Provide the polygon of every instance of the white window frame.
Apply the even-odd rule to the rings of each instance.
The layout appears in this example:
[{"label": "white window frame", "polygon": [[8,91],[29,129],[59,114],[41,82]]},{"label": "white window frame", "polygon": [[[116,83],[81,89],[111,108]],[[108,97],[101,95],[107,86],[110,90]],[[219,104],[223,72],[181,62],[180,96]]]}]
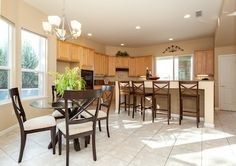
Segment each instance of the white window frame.
[{"label": "white window frame", "polygon": [[[21,38],[22,36],[22,31],[23,31],[34,34],[41,37],[45,39],[45,52],[44,63],[43,61],[44,66],[39,68],[40,69],[25,69],[21,67],[21,63],[20,62],[21,74],[21,78],[20,76],[21,82],[21,95],[23,89],[33,89],[31,88],[23,88],[22,85],[23,85],[22,78],[22,73],[24,72],[28,72],[37,73],[38,75],[39,82],[38,85],[40,87],[36,88],[32,88],[35,89],[41,89],[41,95],[34,96],[30,96],[24,97],[22,95],[23,100],[25,100],[37,98],[45,98],[47,93],[47,88],[46,84],[47,80],[47,72],[48,74],[47,67],[48,49],[48,38],[44,36],[39,34],[23,28],[21,30]],[[21,44],[21,51],[22,49],[22,43]],[[21,57],[22,59],[22,54]],[[22,42],[22,40],[20,41]]]},{"label": "white window frame", "polygon": [[[4,70],[8,71],[9,75],[8,76],[8,89],[13,86],[14,79],[13,78],[14,75],[12,74],[14,73],[13,70],[13,62],[14,56],[15,40],[15,27],[14,23],[13,23],[6,18],[2,16],[0,16],[0,19],[6,23],[11,27],[8,30],[9,33],[8,34],[9,37],[8,42],[8,65],[6,66],[0,66],[1,71],[2,70]],[[10,95],[8,98],[4,100],[0,100],[0,104],[2,104],[9,103],[10,101]],[[0,91],[3,91],[1,88]]]},{"label": "white window frame", "polygon": [[[191,69],[190,74],[191,72],[190,79],[191,80],[193,80],[193,54],[185,54],[181,55],[176,55],[160,56],[156,56],[155,61],[155,66],[157,65],[157,63],[156,63],[158,59],[172,59],[173,72],[172,70],[173,77],[168,80],[173,80],[178,81],[179,79],[180,78],[176,78],[175,73],[176,73],[175,69],[176,71],[175,64],[175,60],[179,58],[180,57],[186,56],[190,56],[192,57],[191,60],[191,66],[190,71]],[[155,69],[156,75],[157,73],[157,71],[156,66]]]}]

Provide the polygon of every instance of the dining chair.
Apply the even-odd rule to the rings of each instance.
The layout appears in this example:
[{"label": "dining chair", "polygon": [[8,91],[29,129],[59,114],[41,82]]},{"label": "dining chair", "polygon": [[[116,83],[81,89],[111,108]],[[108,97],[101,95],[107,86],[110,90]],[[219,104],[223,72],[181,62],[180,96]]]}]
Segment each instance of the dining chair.
[{"label": "dining chair", "polygon": [[[52,116],[57,120],[58,119],[63,119],[64,118],[64,114],[61,113],[62,111],[64,113],[65,110],[63,109],[58,110],[60,109],[54,109],[53,114],[52,112]],[[51,88],[52,92],[52,102],[56,102],[62,98],[57,94],[56,90],[56,86],[54,85],[53,84]]]},{"label": "dining chair", "polygon": [[146,107],[145,103],[146,97],[152,97],[152,92],[146,92],[145,90],[145,86],[144,81],[132,81],[132,86],[133,102],[133,109],[132,118],[134,118],[134,113],[139,105],[137,105],[137,99],[139,96],[141,100],[140,103],[141,109],[141,113],[143,116],[143,121],[145,121],[145,111],[146,109],[150,109],[150,107]]},{"label": "dining chair", "polygon": [[[183,118],[183,114],[186,113],[185,116],[191,116],[195,114],[196,116],[196,120],[197,128],[199,127],[200,117],[200,103],[199,86],[198,81],[179,81],[179,90],[180,108],[179,123],[181,126],[181,122]],[[194,99],[196,103],[196,108],[195,110],[184,108],[184,100],[186,100],[187,99]]]},{"label": "dining chair", "polygon": [[[76,139],[76,138],[92,136],[92,142],[93,160],[95,161],[97,160],[96,153],[95,138],[96,128],[96,124],[99,106],[99,102],[101,94],[101,90],[92,90],[80,91],[66,90],[63,97],[65,101],[65,121],[58,123],[57,125],[59,132],[58,132],[59,154],[60,156],[61,154],[62,138],[62,134],[66,140],[66,165],[68,166],[69,164],[69,140],[72,139]],[[91,113],[87,110],[93,105],[91,104],[95,104],[96,108],[94,114]],[[89,118],[83,117],[85,118],[80,118],[80,115],[84,112],[91,114]],[[73,112],[76,111],[76,113],[71,116],[69,114],[69,107],[70,109],[72,105],[74,108]]]},{"label": "dining chair", "polygon": [[[156,114],[166,114],[167,116],[167,121],[169,126],[169,121],[171,118],[171,102],[170,85],[170,81],[154,81],[152,82],[153,92],[153,117],[152,121],[154,122],[154,118],[156,117]],[[166,102],[166,107],[160,107],[157,104],[158,98],[159,100],[164,99]]]},{"label": "dining chair", "polygon": [[[123,104],[125,107],[125,111],[127,111],[127,105],[128,107],[128,115],[130,115],[130,99],[132,94],[131,92],[130,81],[118,81],[119,95],[119,102],[118,113],[120,113],[120,109]],[[123,102],[122,100],[123,97]],[[128,98],[128,102],[127,100]]]},{"label": "dining chair", "polygon": [[[97,118],[99,127],[99,131],[101,131],[101,120],[106,120],[106,124],[107,136],[110,137],[109,126],[109,114],[112,101],[114,88],[110,85],[102,85],[101,92],[102,90],[102,93],[99,107],[98,116]],[[91,115],[85,112],[82,115],[87,118]],[[94,110],[87,110],[92,114],[94,114],[96,110],[92,109]]]},{"label": "dining chair", "polygon": [[27,135],[28,134],[45,131],[50,130],[51,132],[51,139],[53,150],[53,154],[55,154],[55,140],[56,128],[56,124],[55,119],[51,116],[43,116],[30,119],[26,120],[26,115],[23,107],[21,101],[19,93],[18,88],[11,88],[13,89],[9,89],[9,91],[12,102],[13,107],[20,127],[21,141],[20,151],[18,161],[19,164],[22,160],[23,154],[25,146]]}]

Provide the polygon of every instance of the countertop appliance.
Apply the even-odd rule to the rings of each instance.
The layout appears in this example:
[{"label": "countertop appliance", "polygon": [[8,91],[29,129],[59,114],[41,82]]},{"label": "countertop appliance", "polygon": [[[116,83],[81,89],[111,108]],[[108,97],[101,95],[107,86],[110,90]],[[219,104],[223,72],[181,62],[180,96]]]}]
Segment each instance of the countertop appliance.
[{"label": "countertop appliance", "polygon": [[85,80],[86,84],[86,89],[93,89],[94,87],[94,80],[93,71],[91,70],[86,70],[82,69],[81,72],[81,77]]}]

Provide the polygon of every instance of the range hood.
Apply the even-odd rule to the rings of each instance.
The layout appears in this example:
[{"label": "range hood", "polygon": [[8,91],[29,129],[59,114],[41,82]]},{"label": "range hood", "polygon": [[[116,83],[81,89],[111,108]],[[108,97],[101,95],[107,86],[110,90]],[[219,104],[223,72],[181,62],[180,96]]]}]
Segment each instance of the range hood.
[{"label": "range hood", "polygon": [[130,70],[127,68],[116,68],[116,71],[124,71],[128,72]]}]

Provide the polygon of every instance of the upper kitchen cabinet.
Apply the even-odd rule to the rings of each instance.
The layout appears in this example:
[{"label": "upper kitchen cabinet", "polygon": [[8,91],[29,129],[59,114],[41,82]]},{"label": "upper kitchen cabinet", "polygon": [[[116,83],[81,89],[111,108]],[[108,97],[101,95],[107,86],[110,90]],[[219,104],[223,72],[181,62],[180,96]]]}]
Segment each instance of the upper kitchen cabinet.
[{"label": "upper kitchen cabinet", "polygon": [[96,53],[94,54],[95,58],[94,58],[96,61],[96,63],[94,63],[94,71],[95,75],[107,75],[108,65],[108,57],[105,55],[98,53]]},{"label": "upper kitchen cabinet", "polygon": [[194,64],[195,76],[200,75],[206,75],[213,76],[214,74],[214,51],[211,49],[207,49],[209,50],[198,50],[194,52]]},{"label": "upper kitchen cabinet", "polygon": [[80,55],[80,67],[83,69],[90,70],[94,70],[94,50],[84,47],[83,48],[83,54]]},{"label": "upper kitchen cabinet", "polygon": [[58,40],[57,43],[57,60],[65,61],[69,61],[71,60],[70,53],[70,43],[69,43],[62,41]]},{"label": "upper kitchen cabinet", "polygon": [[130,57],[132,58],[129,58],[129,76],[136,76],[136,59],[134,57]]},{"label": "upper kitchen cabinet", "polygon": [[70,44],[69,50],[70,49],[69,51],[70,57],[71,62],[79,62],[80,60],[79,54],[81,54],[81,47],[78,46],[74,44]]},{"label": "upper kitchen cabinet", "polygon": [[119,68],[128,68],[129,66],[129,57],[116,57],[116,67]]},{"label": "upper kitchen cabinet", "polygon": [[116,66],[116,57],[112,56],[108,56],[108,71],[107,75],[110,76],[115,76],[115,72],[116,68],[115,70]]},{"label": "upper kitchen cabinet", "polygon": [[152,57],[151,55],[149,56],[144,56],[136,57],[135,60],[135,76],[145,76],[146,74],[146,70],[147,66],[151,71],[153,69],[152,64]]}]

